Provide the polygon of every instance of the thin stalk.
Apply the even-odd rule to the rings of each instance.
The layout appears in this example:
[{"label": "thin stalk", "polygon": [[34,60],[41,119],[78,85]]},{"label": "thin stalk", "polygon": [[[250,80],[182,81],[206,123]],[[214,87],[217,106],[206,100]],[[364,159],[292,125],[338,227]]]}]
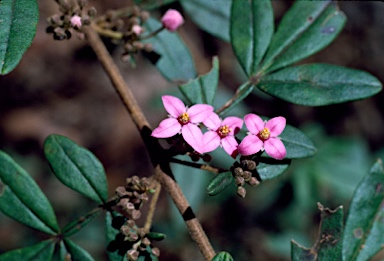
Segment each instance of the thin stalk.
[{"label": "thin stalk", "polygon": [[[82,29],[89,43],[96,54],[105,71],[109,77],[114,87],[134,122],[141,134],[148,151],[151,157],[155,173],[155,177],[162,185],[168,193],[184,219],[190,233],[191,237],[196,243],[206,261],[210,260],[214,257],[215,253],[201,225],[194,215],[192,210],[189,204],[177,183],[168,175],[173,175],[161,156],[164,152],[159,150],[159,143],[150,136],[151,130],[150,126],[147,120],[133,95],[131,90],[124,80],[117,67],[100,38],[92,26],[87,26]],[[168,174],[163,171],[164,168]]]}]

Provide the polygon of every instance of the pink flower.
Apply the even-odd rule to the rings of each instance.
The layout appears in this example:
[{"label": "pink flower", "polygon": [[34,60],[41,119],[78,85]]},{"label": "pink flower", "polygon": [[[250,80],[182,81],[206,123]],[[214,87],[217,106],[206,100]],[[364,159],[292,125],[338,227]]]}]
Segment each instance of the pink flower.
[{"label": "pink flower", "polygon": [[172,32],[176,30],[180,26],[184,23],[184,21],[183,17],[178,11],[173,9],[168,9],[170,10],[167,10],[161,19],[161,21],[164,27],[168,30]]},{"label": "pink flower", "polygon": [[238,152],[237,150],[238,144],[234,136],[234,135],[238,133],[242,127],[243,123],[243,120],[237,117],[228,117],[223,120],[222,121],[216,113],[211,113],[209,117],[203,122],[205,126],[210,130],[204,134],[204,148],[205,152],[209,152],[215,150],[220,144],[228,154],[234,158],[237,156]]},{"label": "pink flower", "polygon": [[244,117],[245,124],[249,131],[248,135],[243,139],[238,148],[240,154],[245,155],[245,156],[254,154],[260,151],[265,149],[266,153],[273,158],[280,160],[286,156],[286,149],[283,143],[277,136],[282,133],[286,125],[286,119],[283,117],[277,117],[273,118],[268,121],[264,122],[260,117],[254,114],[249,114]]},{"label": "pink flower", "polygon": [[72,26],[73,27],[79,29],[80,29],[82,25],[81,18],[81,17],[77,15],[73,15],[75,16],[72,16],[70,21]]},{"label": "pink flower", "polygon": [[214,109],[212,106],[204,104],[196,104],[189,108],[187,108],[181,100],[175,97],[166,95],[162,97],[163,104],[170,117],[161,121],[158,127],[154,129],[151,135],[157,138],[168,138],[173,136],[181,132],[184,139],[193,149],[200,153],[204,153],[203,146],[203,135],[200,129],[196,124],[203,122],[206,118],[210,116]]},{"label": "pink flower", "polygon": [[137,35],[138,36],[143,33],[143,28],[141,26],[137,25],[133,25],[132,28],[133,33]]}]

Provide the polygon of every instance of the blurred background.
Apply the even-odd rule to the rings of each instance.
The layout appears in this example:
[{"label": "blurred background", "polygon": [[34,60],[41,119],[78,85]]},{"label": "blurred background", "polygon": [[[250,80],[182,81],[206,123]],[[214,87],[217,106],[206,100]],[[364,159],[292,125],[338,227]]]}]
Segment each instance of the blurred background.
[{"label": "blurred background", "polygon": [[[346,217],[353,190],[378,157],[384,157],[384,94],[380,93],[370,99],[323,107],[307,107],[290,104],[257,91],[248,97],[240,107],[230,112],[233,116],[253,112],[269,117],[283,115],[289,124],[302,130],[310,137],[319,151],[314,157],[293,161],[289,169],[278,178],[264,182],[256,188],[247,187],[247,195],[244,199],[237,196],[235,185],[214,197],[207,196],[206,187],[214,174],[179,166],[173,166],[175,175],[216,250],[230,252],[236,261],[247,260],[290,260],[290,239],[309,248],[315,243],[319,221],[318,201],[330,209],[343,205]],[[46,18],[59,11],[54,1],[39,0],[40,18],[35,39],[17,68],[7,76],[0,76],[0,149],[11,155],[13,159],[30,173],[51,201],[62,226],[96,207],[92,202],[61,184],[51,172],[43,156],[43,142],[50,133],[65,135],[93,152],[103,164],[108,175],[109,195],[113,196],[115,187],[125,184],[126,177],[134,175],[147,176],[152,174],[151,165],[139,134],[92,51],[85,42],[73,37],[68,41],[55,41],[46,32]],[[340,9],[347,15],[348,20],[345,29],[331,45],[319,53],[307,59],[303,63],[317,62],[334,64],[368,71],[384,83],[384,3],[371,1],[339,2]],[[191,17],[185,14],[186,23],[178,31],[191,51],[198,73],[203,74],[210,70],[212,57],[218,55],[220,62],[220,94],[214,102],[220,107],[245,79],[229,43],[218,39],[203,31],[192,22]],[[167,115],[159,98],[164,93],[180,96],[176,83],[167,82],[150,62],[138,54],[136,69],[121,61],[122,47],[109,48],[153,127]],[[183,222],[167,195],[163,191],[155,216],[153,230],[167,234],[167,238],[155,245],[161,249],[160,260],[203,260],[201,254],[190,238]],[[14,221],[0,213],[0,253],[34,244],[45,236]],[[101,216],[72,239],[90,252],[96,260],[106,260],[104,223]],[[131,1],[96,1],[88,1],[102,13],[106,10],[120,8]],[[291,5],[292,1],[273,1],[276,24]],[[223,164],[232,158],[218,151],[213,154],[215,165]],[[183,9],[178,2],[160,8],[151,15],[158,17],[169,8]]]}]

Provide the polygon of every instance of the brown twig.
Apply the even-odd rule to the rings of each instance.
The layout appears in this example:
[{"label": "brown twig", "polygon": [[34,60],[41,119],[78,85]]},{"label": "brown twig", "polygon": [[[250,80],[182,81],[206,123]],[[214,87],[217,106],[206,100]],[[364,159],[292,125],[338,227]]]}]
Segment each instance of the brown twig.
[{"label": "brown twig", "polygon": [[[168,175],[172,174],[167,163],[162,161],[161,157],[162,153],[158,151],[159,147],[158,143],[154,143],[153,139],[150,136],[150,126],[146,118],[137,103],[130,89],[124,80],[113,60],[98,35],[92,27],[90,26],[82,28],[90,44],[97,56],[105,71],[109,77],[114,87],[128,111],[133,121],[139,130],[150,154],[155,171],[155,177],[164,187],[172,199],[174,203],[184,218],[192,239],[196,242],[205,260],[210,260],[214,257],[215,253],[209,241],[198,220],[196,219],[190,206],[177,183]],[[165,169],[167,174],[162,170]]]},{"label": "brown twig", "polygon": [[157,202],[160,194],[161,189],[161,185],[159,182],[155,181],[153,182],[156,182],[156,185],[154,189],[155,191],[153,195],[152,196],[150,204],[148,213],[146,217],[146,221],[144,227],[145,232],[147,233],[149,232],[151,227],[154,214],[156,207]]}]

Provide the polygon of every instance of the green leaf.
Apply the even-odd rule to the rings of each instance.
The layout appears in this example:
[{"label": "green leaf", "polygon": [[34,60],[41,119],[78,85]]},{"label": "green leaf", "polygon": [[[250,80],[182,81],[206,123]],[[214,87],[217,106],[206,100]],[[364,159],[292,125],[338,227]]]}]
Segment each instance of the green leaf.
[{"label": "green leaf", "polygon": [[261,81],[257,87],[267,93],[275,96],[292,103],[301,105],[312,106],[319,106],[345,102],[369,97],[377,93],[382,89],[382,85],[378,79],[366,72],[334,65],[324,64],[310,64],[285,68],[275,73],[262,77]]},{"label": "green leaf", "polygon": [[251,83],[247,81],[238,88],[234,97],[229,100],[222,108],[217,111],[220,116],[224,115],[232,109],[249,95],[252,91],[254,87],[255,86]]},{"label": "green leaf", "polygon": [[384,243],[384,210],[383,206],[384,200],[384,172],[381,160],[378,160],[373,166],[369,172],[356,189],[351,203],[346,223],[343,241],[343,260],[353,261],[356,260],[369,260],[379,251],[383,249]]},{"label": "green leaf", "polygon": [[166,235],[162,233],[155,232],[151,232],[147,234],[146,237],[148,237],[148,238],[153,240],[160,241],[166,238]]},{"label": "green leaf", "polygon": [[331,210],[322,206],[322,205],[318,203],[319,208],[321,212],[321,219],[320,228],[317,241],[315,245],[310,249],[305,248],[293,241],[291,243],[291,257],[293,261],[332,260],[341,260],[341,254],[343,227],[343,208],[339,206],[336,210]]},{"label": "green leaf", "polygon": [[[155,63],[158,69],[164,77],[171,81],[176,82],[184,83],[191,79],[195,79],[197,74],[194,65],[190,52],[176,32],[171,32],[164,30],[154,36],[144,41],[153,45],[153,51],[160,55],[160,57]],[[144,26],[148,32],[152,32],[162,27],[161,23],[155,19],[150,18],[145,22]]]},{"label": "green leaf", "polygon": [[300,245],[296,242],[293,239],[291,242],[291,260],[294,261],[314,261],[316,260],[316,256],[315,255],[311,250]]},{"label": "green leaf", "polygon": [[214,97],[217,89],[219,77],[219,61],[217,57],[214,57],[213,62],[213,66],[210,72],[195,79],[190,81],[186,84],[179,86],[180,90],[183,94],[188,100],[192,104],[213,104]]},{"label": "green leaf", "polygon": [[53,255],[54,251],[55,242],[52,240],[46,240],[32,246],[14,250],[5,253],[0,255],[0,260],[3,261],[10,261],[31,260],[51,260]]},{"label": "green leaf", "polygon": [[102,209],[100,208],[98,208],[93,211],[82,217],[77,220],[72,221],[72,222],[65,226],[62,230],[62,234],[67,237],[68,237],[78,232],[90,222],[100,214]]},{"label": "green leaf", "polygon": [[35,35],[39,16],[38,6],[36,0],[3,0],[0,4],[0,74],[4,75],[12,71],[20,61],[22,57],[31,44]]},{"label": "green leaf", "polygon": [[332,210],[325,208],[320,204],[318,203],[319,208],[321,211],[321,219],[320,232],[318,237],[317,244],[314,248],[318,249],[318,260],[342,260],[342,246],[343,224],[343,207],[341,206],[334,210]]},{"label": "green leaf", "polygon": [[213,196],[219,193],[225,189],[227,187],[234,182],[234,179],[231,171],[226,172],[220,173],[212,179],[207,187],[207,191],[210,196]]},{"label": "green leaf", "polygon": [[227,252],[219,252],[219,253],[215,255],[212,259],[212,261],[232,261],[234,260],[231,255]]},{"label": "green leaf", "polygon": [[69,252],[71,259],[71,261],[92,261],[94,260],[90,254],[88,252],[72,241],[66,238],[65,240],[64,238],[64,242],[68,252]]},{"label": "green leaf", "polygon": [[230,9],[231,1],[220,1],[220,5],[216,1],[198,0],[182,0],[181,3],[183,8],[189,15],[193,22],[197,24],[200,28],[209,33],[225,41],[229,42],[229,25]]},{"label": "green leaf", "polygon": [[44,153],[56,177],[67,186],[78,192],[99,203],[106,203],[108,191],[106,175],[103,167],[99,160],[88,150],[78,145],[68,138],[60,135],[52,134],[46,140],[44,144]]},{"label": "green leaf", "polygon": [[286,158],[292,159],[295,158],[301,158],[311,156],[315,154],[317,150],[311,140],[302,132],[300,130],[289,125],[286,125],[285,129],[279,137],[280,137],[284,144],[286,148],[287,152]]},{"label": "green leaf", "polygon": [[233,1],[231,11],[230,30],[231,42],[234,52],[247,75],[250,76],[256,73],[257,68],[269,45],[271,40],[274,28],[273,13],[271,2],[268,0],[252,0],[248,1]]},{"label": "green leaf", "polygon": [[290,161],[285,160],[281,161],[270,159],[269,158],[266,160],[273,160],[273,163],[269,163],[269,164],[261,162],[257,167],[257,171],[262,181],[271,179],[276,177],[280,175],[289,167],[290,163]]},{"label": "green leaf", "polygon": [[6,154],[0,150],[0,209],[3,213],[16,220],[24,224],[46,233],[54,235],[60,230],[53,210],[48,200],[34,180],[29,175],[29,174],[16,163]]},{"label": "green leaf", "polygon": [[331,43],[341,31],[346,22],[346,18],[342,11],[339,10],[337,3],[330,1],[296,1],[292,7],[284,16],[272,40],[264,61],[262,71],[273,71],[291,64],[309,56],[319,51]]},{"label": "green leaf", "polygon": [[109,261],[121,261],[125,260],[125,256],[123,255],[126,253],[119,254],[118,247],[119,249],[120,244],[116,240],[116,236],[120,233],[118,229],[114,228],[112,225],[112,216],[110,212],[106,212],[106,218],[105,222],[106,226],[106,237],[107,247],[106,251],[108,256]]}]

